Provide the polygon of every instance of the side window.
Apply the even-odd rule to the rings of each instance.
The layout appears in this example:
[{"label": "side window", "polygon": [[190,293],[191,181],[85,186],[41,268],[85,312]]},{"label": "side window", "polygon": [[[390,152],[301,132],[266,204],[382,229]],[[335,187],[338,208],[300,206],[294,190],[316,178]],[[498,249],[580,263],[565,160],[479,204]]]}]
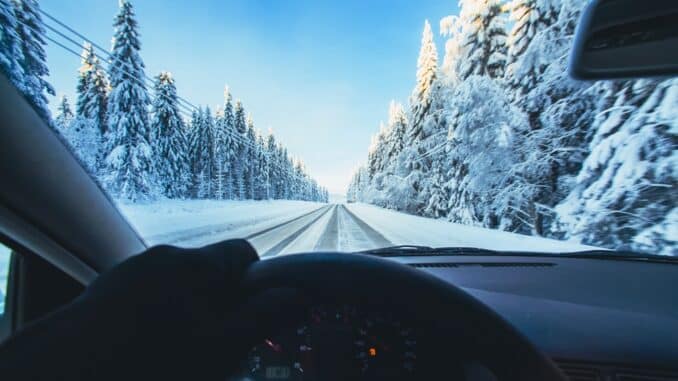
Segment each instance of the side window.
[{"label": "side window", "polygon": [[11,250],[4,245],[0,244],[0,317],[4,314],[5,308],[7,290],[9,270],[10,262]]}]

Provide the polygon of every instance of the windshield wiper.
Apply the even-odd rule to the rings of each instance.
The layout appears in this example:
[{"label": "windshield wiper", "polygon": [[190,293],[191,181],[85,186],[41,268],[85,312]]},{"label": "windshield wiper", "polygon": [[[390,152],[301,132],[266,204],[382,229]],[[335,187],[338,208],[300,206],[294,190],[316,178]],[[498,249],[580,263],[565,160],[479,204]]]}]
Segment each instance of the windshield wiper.
[{"label": "windshield wiper", "polygon": [[646,262],[678,264],[678,257],[673,257],[660,255],[644,254],[626,251],[597,250],[593,250],[574,252],[532,252],[510,251],[499,251],[486,249],[467,247],[443,247],[435,248],[426,246],[410,245],[402,245],[369,250],[361,251],[359,253],[383,257],[428,256],[443,256],[447,255],[456,256],[511,256],[534,257],[549,257],[612,260],[642,261]]},{"label": "windshield wiper", "polygon": [[361,251],[359,253],[385,257],[402,256],[424,256],[447,255],[456,255],[460,256],[467,255],[504,255],[505,253],[493,250],[467,247],[443,247],[435,248],[426,246],[410,245],[399,245],[390,247]]}]

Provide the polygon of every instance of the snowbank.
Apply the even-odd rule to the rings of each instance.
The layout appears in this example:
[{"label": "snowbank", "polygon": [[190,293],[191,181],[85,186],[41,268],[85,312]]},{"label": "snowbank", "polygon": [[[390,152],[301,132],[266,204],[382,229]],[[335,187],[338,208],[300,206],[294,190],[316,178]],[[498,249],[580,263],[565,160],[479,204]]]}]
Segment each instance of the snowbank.
[{"label": "snowbank", "polygon": [[435,247],[471,247],[495,250],[541,252],[567,252],[596,249],[598,248],[565,241],[561,241],[512,233],[473,226],[464,225],[450,222],[411,215],[361,203],[347,204],[348,209],[372,227],[383,235],[395,245],[421,245]]},{"label": "snowbank", "polygon": [[200,245],[228,238],[243,237],[265,228],[312,211],[326,204],[302,201],[274,200],[269,201],[195,200],[164,200],[156,202],[131,204],[118,203],[119,208],[146,241],[150,244],[171,243],[186,246]]}]

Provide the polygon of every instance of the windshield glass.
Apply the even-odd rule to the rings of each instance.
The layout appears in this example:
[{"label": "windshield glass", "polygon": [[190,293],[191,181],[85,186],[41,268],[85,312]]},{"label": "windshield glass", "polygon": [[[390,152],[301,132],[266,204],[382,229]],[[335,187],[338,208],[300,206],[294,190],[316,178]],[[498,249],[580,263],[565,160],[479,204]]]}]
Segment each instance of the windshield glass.
[{"label": "windshield glass", "polygon": [[230,238],[247,238],[263,256],[316,251],[358,251],[398,245],[448,246],[535,252],[569,252],[601,248],[678,256],[678,212],[677,206],[678,80],[674,78],[588,82],[572,80],[567,73],[568,58],[584,0],[500,0],[284,2],[232,1],[144,1],[0,1],[2,24],[1,68],[62,137],[148,243],[196,246]]}]

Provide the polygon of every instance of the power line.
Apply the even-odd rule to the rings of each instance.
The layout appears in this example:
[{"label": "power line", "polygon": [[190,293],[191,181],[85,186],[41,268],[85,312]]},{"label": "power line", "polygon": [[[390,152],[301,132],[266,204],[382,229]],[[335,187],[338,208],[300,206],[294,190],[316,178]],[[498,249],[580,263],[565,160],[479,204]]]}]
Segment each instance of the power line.
[{"label": "power line", "polygon": [[[110,57],[114,57],[109,51],[85,36],[81,33],[76,30],[40,8],[38,8],[39,12],[57,24],[93,46],[94,47]],[[190,108],[196,109],[199,108],[187,100],[177,95],[178,100],[185,103]],[[145,78],[153,83],[155,81],[144,73]],[[110,60],[104,59],[104,61],[108,62]],[[122,64],[127,65],[126,63],[122,62]]]},{"label": "power line", "polygon": [[[229,130],[221,130],[229,137],[249,148],[262,153],[267,159],[266,164],[270,167],[272,167],[282,171],[290,169],[294,172],[295,168],[290,158],[284,161],[291,163],[287,169],[281,163],[271,160],[271,152],[266,149],[260,150],[256,143],[246,140],[244,136]],[[83,35],[59,20],[40,9],[40,12],[51,20],[103,52],[109,57],[113,58],[125,68],[129,68],[128,64],[122,61]],[[181,116],[187,119],[193,119],[193,112],[202,113],[202,110],[188,101],[177,95],[177,100],[185,102],[183,104],[179,102],[175,103]],[[132,73],[122,68],[117,68],[129,79],[135,81],[145,87],[152,89],[156,97],[161,96],[168,100],[172,100],[165,94],[155,91],[154,84],[154,80],[150,78],[144,73],[143,77],[152,83],[150,84],[143,82]],[[79,53],[71,48],[49,36],[45,32],[44,38],[70,53],[82,59],[86,58],[83,53]],[[41,23],[49,30],[79,48],[82,47],[80,43],[47,23]],[[94,56],[112,66],[112,60],[101,56],[94,51]],[[42,31],[36,30],[33,26],[19,20],[23,25],[32,29],[37,33]],[[111,74],[111,67],[107,68],[100,68],[110,76]],[[307,173],[303,174],[314,181]]]}]

